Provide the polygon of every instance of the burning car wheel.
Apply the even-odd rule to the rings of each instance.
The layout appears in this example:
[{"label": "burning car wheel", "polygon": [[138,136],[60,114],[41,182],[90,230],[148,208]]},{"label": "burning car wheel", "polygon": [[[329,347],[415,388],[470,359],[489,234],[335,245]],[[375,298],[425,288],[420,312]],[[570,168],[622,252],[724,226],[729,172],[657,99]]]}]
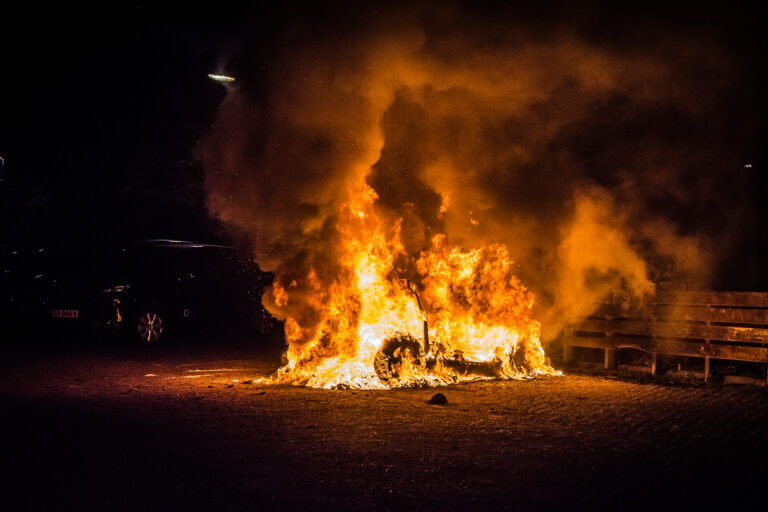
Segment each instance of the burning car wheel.
[{"label": "burning car wheel", "polygon": [[155,343],[161,338],[164,329],[162,315],[152,311],[148,311],[143,313],[138,317],[137,328],[138,337],[142,342],[150,344]]},{"label": "burning car wheel", "polygon": [[378,377],[383,383],[388,384],[399,381],[402,376],[401,371],[403,367],[403,363],[418,363],[421,346],[417,339],[409,335],[398,335],[384,341],[376,355],[373,363],[374,369]]}]

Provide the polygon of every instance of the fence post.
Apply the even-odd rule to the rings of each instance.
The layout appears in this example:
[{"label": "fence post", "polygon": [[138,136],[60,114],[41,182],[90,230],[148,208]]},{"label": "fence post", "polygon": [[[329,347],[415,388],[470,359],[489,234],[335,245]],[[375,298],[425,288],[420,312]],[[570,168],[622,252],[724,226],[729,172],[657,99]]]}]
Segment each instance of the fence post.
[{"label": "fence post", "polygon": [[615,369],[616,365],[615,364],[615,357],[616,349],[612,348],[606,348],[604,351],[604,369],[609,370]]},{"label": "fence post", "polygon": [[[711,353],[710,350],[710,334],[712,311],[712,304],[707,304],[706,327],[706,337],[705,341],[706,351]],[[710,357],[705,355],[704,378],[705,383],[710,381]],[[709,303],[712,299],[710,298]]]},{"label": "fence post", "polygon": [[565,337],[563,347],[563,361],[564,365],[569,365],[573,362],[574,356],[574,347],[568,343],[568,338]]},{"label": "fence post", "polygon": [[[658,329],[657,318],[657,304],[654,302],[649,309],[646,305],[646,312],[650,309],[651,323],[651,346],[656,349]],[[658,368],[658,357],[656,352],[651,352],[651,366],[650,370],[652,375],[656,375]]]},{"label": "fence post", "polygon": [[[615,346],[614,339],[614,322],[613,320],[616,315],[618,306],[616,301],[616,297],[612,295],[611,302],[607,309],[607,313],[604,319],[604,333],[606,342],[610,342],[612,346]],[[604,348],[604,369],[609,370],[614,370],[616,367],[615,358],[616,348]]]}]

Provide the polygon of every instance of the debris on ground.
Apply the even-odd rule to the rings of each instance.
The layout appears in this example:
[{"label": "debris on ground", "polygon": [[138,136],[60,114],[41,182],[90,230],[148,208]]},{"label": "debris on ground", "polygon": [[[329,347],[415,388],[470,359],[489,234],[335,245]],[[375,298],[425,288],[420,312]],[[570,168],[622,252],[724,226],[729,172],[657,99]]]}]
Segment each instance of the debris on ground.
[{"label": "debris on ground", "polygon": [[427,402],[427,403],[435,405],[444,405],[448,402],[447,397],[443,394],[438,392],[430,398]]}]

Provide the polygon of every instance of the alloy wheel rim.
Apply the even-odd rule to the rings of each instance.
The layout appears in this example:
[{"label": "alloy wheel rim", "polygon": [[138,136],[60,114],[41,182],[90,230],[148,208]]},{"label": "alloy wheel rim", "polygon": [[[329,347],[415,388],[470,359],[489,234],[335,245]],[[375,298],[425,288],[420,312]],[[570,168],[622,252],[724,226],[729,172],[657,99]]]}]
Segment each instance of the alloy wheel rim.
[{"label": "alloy wheel rim", "polygon": [[138,333],[140,338],[144,341],[151,343],[157,341],[163,331],[163,325],[162,318],[156,312],[145,312],[139,319],[138,326]]}]

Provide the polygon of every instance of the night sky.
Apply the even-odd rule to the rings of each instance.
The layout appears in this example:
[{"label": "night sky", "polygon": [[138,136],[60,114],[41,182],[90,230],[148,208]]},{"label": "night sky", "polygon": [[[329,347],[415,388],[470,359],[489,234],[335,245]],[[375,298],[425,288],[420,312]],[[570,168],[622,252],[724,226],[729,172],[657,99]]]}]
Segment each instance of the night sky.
[{"label": "night sky", "polygon": [[[336,32],[354,35],[359,20],[377,17],[380,5],[369,4],[350,9],[341,1],[310,7],[295,2],[273,7],[231,8],[216,2],[202,7],[157,8],[131,2],[99,8],[25,6],[21,1],[1,9],[0,51],[2,55],[0,110],[0,154],[6,162],[0,187],[0,243],[3,249],[71,243],[94,244],[143,237],[170,237],[227,241],[227,230],[205,212],[204,170],[197,158],[199,141],[210,128],[227,91],[205,75],[212,72],[232,73],[254,94],[269,94],[263,84],[283,49],[304,41],[332,38]],[[663,34],[692,31],[706,35],[727,51],[741,75],[722,104],[723,131],[731,138],[723,144],[732,160],[752,167],[739,169],[739,189],[723,187],[744,210],[743,229],[728,240],[731,255],[719,264],[711,286],[722,289],[768,289],[767,248],[764,232],[768,224],[768,209],[765,205],[768,182],[765,176],[764,55],[761,34],[762,12],[746,3],[708,7],[704,5],[667,7],[658,2],[635,7],[603,2],[540,4],[459,2],[456,9],[474,20],[515,20],[543,38],[566,27],[590,43],[629,50]],[[584,149],[584,160],[599,159],[601,149]],[[462,17],[458,18],[456,31],[462,30]]]},{"label": "night sky", "polygon": [[178,11],[158,11],[139,5],[125,5],[120,8],[16,8],[3,17],[3,116],[0,152],[7,162],[3,194],[3,242],[44,245],[75,240],[81,243],[106,239],[113,241],[152,236],[193,238],[211,236],[211,228],[203,207],[202,174],[192,155],[194,145],[210,123],[225,90],[205,76],[214,69],[220,51],[228,42],[236,13],[213,14]]}]

